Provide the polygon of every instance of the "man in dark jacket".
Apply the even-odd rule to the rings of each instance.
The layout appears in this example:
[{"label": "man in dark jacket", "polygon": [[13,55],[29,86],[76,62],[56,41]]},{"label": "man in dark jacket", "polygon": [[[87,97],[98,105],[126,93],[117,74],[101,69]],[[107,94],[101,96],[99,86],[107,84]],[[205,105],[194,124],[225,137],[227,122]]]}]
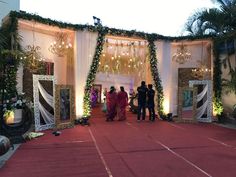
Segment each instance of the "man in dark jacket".
[{"label": "man in dark jacket", "polygon": [[137,88],[138,96],[138,112],[137,121],[140,121],[141,112],[142,114],[142,120],[145,120],[146,112],[146,98],[147,92],[148,90],[146,86],[145,81],[142,81],[141,84],[142,85]]}]

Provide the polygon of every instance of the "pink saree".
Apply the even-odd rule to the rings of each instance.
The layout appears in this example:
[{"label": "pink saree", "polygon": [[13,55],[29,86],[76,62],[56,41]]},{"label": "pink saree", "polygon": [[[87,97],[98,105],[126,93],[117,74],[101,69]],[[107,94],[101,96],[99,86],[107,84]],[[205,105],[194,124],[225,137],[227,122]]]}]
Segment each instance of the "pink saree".
[{"label": "pink saree", "polygon": [[118,92],[117,96],[118,112],[118,120],[120,120],[121,121],[126,119],[126,107],[128,104],[128,95],[125,91],[122,91]]},{"label": "pink saree", "polygon": [[107,102],[107,121],[112,120],[114,119],[117,113],[116,106],[117,108],[117,93],[115,92],[109,93],[111,92],[107,92],[106,98]]}]

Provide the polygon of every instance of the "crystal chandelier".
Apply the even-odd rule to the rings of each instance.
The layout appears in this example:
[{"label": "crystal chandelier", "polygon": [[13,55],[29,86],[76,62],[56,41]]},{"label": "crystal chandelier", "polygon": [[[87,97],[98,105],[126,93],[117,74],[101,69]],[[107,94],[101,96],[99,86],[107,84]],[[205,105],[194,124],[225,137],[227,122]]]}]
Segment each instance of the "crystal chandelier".
[{"label": "crystal chandelier", "polygon": [[203,57],[203,43],[202,41],[201,56],[201,60],[196,61],[199,63],[199,68],[192,69],[192,76],[198,79],[206,79],[210,77],[211,71],[204,62]]},{"label": "crystal chandelier", "polygon": [[180,64],[183,64],[187,61],[191,59],[191,53],[188,51],[186,46],[182,43],[181,45],[173,55],[172,58],[172,60]]},{"label": "crystal chandelier", "polygon": [[200,64],[199,68],[192,69],[192,76],[199,79],[205,79],[209,78],[211,73],[211,69],[208,68],[202,61],[198,61]]},{"label": "crystal chandelier", "polygon": [[72,45],[69,41],[68,43],[68,34],[61,32],[60,33],[56,33],[56,40],[50,44],[49,51],[58,56],[59,57],[64,57],[70,50],[71,48],[72,50]]},{"label": "crystal chandelier", "polygon": [[42,63],[44,60],[44,59],[40,51],[41,48],[39,46],[35,45],[36,38],[35,37],[35,23],[37,22],[32,22],[32,34],[33,44],[31,45],[27,45],[24,51],[24,56],[20,58],[24,64],[24,67],[28,69],[31,73],[34,73],[38,71],[43,67]]}]

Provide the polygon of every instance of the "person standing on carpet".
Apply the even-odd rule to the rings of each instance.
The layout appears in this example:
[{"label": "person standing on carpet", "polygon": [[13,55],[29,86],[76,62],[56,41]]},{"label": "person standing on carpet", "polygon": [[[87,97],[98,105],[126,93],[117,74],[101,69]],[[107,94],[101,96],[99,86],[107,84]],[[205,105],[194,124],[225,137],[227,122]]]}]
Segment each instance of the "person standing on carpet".
[{"label": "person standing on carpet", "polygon": [[145,120],[146,112],[146,97],[148,89],[147,89],[145,81],[142,81],[141,84],[142,85],[137,88],[138,96],[138,110],[137,121],[140,121],[141,114],[142,112],[142,120]]},{"label": "person standing on carpet", "polygon": [[118,121],[121,121],[126,119],[126,107],[128,104],[128,95],[126,91],[125,92],[123,85],[122,87],[121,85],[120,90],[117,95],[117,99],[118,113]]},{"label": "person standing on carpet", "polygon": [[106,96],[107,106],[107,117],[106,121],[113,121],[113,120],[117,114],[117,109],[116,111],[117,105],[117,94],[114,86],[111,86],[110,89],[109,93],[108,91]]},{"label": "person standing on carpet", "polygon": [[149,112],[149,120],[151,121],[155,121],[155,102],[154,104],[155,91],[151,88],[153,87],[152,84],[148,84],[147,99],[148,97],[147,102],[147,104]]}]

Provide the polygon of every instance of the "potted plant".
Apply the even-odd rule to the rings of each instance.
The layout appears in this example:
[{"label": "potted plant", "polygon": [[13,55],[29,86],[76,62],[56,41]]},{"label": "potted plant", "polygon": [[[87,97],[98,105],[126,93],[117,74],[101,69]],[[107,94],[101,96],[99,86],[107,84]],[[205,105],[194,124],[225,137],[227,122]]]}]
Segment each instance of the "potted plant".
[{"label": "potted plant", "polygon": [[24,107],[26,103],[26,101],[27,100],[23,99],[23,94],[19,95],[18,96],[18,97],[13,98],[10,100],[6,100],[5,104],[2,106],[4,107],[3,112],[4,112],[3,116],[4,120],[7,125],[12,124],[16,124],[21,122],[22,118],[22,110]]}]

